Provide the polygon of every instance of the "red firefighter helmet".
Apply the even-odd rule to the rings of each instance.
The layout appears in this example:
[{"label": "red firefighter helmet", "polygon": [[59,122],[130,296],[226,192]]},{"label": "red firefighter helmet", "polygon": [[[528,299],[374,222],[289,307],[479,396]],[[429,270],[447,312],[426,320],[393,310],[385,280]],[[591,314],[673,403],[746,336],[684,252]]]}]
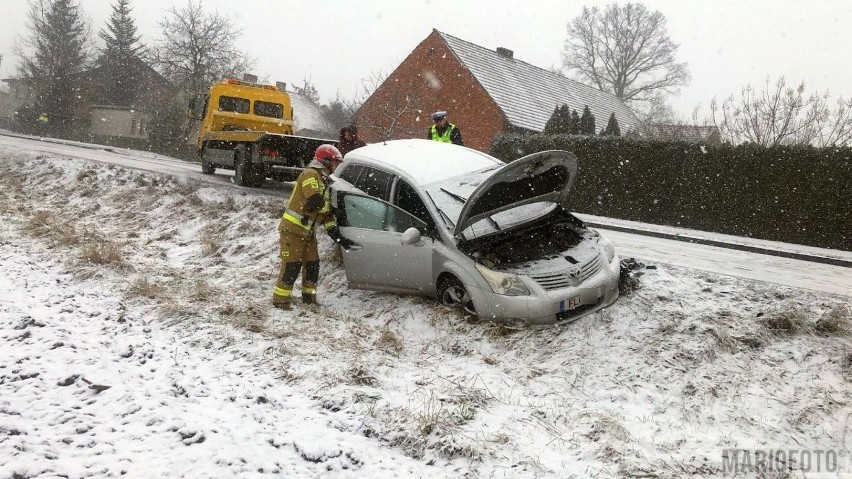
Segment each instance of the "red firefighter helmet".
[{"label": "red firefighter helmet", "polygon": [[314,159],[320,162],[325,167],[330,170],[334,170],[338,164],[343,160],[342,155],[336,147],[330,144],[323,144],[318,147],[315,152]]}]

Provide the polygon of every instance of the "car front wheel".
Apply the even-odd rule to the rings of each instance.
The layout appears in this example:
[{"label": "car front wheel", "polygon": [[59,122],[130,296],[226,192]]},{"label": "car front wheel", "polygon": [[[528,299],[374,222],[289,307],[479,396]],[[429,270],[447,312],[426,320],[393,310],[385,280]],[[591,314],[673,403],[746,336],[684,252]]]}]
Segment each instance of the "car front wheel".
[{"label": "car front wheel", "polygon": [[443,305],[458,308],[462,310],[467,314],[476,316],[476,311],[472,299],[470,295],[462,283],[456,277],[450,277],[441,281],[438,287],[438,298]]}]

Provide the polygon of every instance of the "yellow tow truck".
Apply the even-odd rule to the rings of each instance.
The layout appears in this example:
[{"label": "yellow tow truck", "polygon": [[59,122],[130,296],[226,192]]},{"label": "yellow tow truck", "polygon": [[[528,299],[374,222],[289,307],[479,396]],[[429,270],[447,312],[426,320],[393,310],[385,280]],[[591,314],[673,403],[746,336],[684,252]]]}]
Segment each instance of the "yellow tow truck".
[{"label": "yellow tow truck", "polygon": [[[314,152],[319,145],[327,143],[336,145],[337,141],[333,140],[298,136],[294,135],[293,109],[288,94],[274,85],[266,85],[228,78],[213,85],[204,97],[190,108],[189,116],[201,122],[196,144],[203,174],[213,174],[217,168],[234,169],[234,181],[238,186],[260,187],[267,177],[279,181],[293,181],[312,158]],[[200,110],[196,111],[195,105],[200,105]]]}]

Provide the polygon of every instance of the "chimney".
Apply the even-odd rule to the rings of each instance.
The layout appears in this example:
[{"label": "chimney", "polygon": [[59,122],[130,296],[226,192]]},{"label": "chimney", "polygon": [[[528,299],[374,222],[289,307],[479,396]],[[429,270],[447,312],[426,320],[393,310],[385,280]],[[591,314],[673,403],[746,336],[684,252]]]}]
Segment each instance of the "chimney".
[{"label": "chimney", "polygon": [[497,47],[496,49],[496,53],[506,58],[511,59],[513,58],[513,51],[503,47]]},{"label": "chimney", "polygon": [[276,81],[276,86],[278,89],[279,90],[283,92],[286,91],[286,82]]},{"label": "chimney", "polygon": [[243,81],[253,83],[257,83],[258,79],[257,75],[252,74],[248,73],[244,73],[243,76]]}]

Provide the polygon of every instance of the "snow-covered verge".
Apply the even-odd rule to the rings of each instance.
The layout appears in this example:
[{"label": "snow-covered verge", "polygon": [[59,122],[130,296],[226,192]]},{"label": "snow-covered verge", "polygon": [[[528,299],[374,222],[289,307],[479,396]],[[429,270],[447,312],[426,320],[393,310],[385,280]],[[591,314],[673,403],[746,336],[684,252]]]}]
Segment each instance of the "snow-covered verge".
[{"label": "snow-covered verge", "polygon": [[722,475],[722,451],[727,448],[852,449],[850,383],[852,377],[849,300],[672,267],[645,270],[639,288],[608,309],[570,325],[512,332],[488,323],[472,323],[428,299],[349,290],[333,243],[322,235],[321,308],[280,312],[269,305],[277,264],[277,223],[282,206],[280,198],[73,160],[0,149],[0,477],[170,477],[714,477]]}]

